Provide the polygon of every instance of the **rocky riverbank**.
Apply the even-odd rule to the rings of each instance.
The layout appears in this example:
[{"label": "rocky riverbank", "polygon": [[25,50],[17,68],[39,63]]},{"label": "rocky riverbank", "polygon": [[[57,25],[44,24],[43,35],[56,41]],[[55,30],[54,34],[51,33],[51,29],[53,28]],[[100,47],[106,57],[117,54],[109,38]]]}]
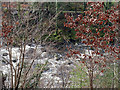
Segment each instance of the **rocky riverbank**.
[{"label": "rocky riverbank", "polygon": [[[54,87],[54,88],[67,86],[67,84],[70,84],[69,78],[72,76],[68,73],[71,72],[76,66],[76,64],[81,60],[79,59],[75,59],[71,57],[72,58],[66,58],[65,54],[63,51],[62,53],[58,52],[52,52],[52,53],[45,48],[44,46],[38,45],[36,50],[36,46],[34,45],[30,45],[32,46],[27,45],[26,47],[24,68],[26,68],[23,71],[23,76],[24,78],[24,73],[26,73],[26,69],[32,62],[34,59],[34,62],[32,66],[29,74],[28,77],[33,78],[34,75],[40,74],[40,78],[39,79],[40,83],[39,87]],[[10,77],[10,69],[9,58],[8,52],[5,48],[1,48],[0,51],[0,67],[1,65],[0,69],[6,77],[6,84],[10,85],[10,81],[8,77]],[[13,66],[17,68],[18,62],[19,64],[20,51],[18,47],[14,47],[13,49],[12,47],[12,60]],[[85,53],[89,55],[92,53],[92,50],[89,51],[89,53],[86,49]],[[79,58],[84,58],[83,54],[81,52],[81,56],[78,55]],[[44,69],[40,72],[41,66],[43,66],[45,65]],[[34,82],[34,80],[30,82],[28,83]],[[13,71],[13,75],[15,74]],[[8,62],[5,61],[8,60]]]},{"label": "rocky riverbank", "polygon": [[[36,67],[39,65],[44,65],[47,61],[47,65],[44,67],[47,68],[43,71],[42,72],[41,76],[40,80],[41,78],[41,83],[42,87],[45,87],[47,85],[49,87],[58,87],[59,84],[59,87],[62,87],[63,83],[63,76],[65,80],[66,77],[67,79],[67,75],[74,66],[74,62],[71,60],[65,59],[65,56],[63,56],[63,53],[56,53],[58,52],[52,53],[46,51],[44,47],[40,46],[38,46],[36,51],[37,59],[36,57],[32,66],[31,70],[35,71]],[[1,64],[0,71],[2,71],[5,76],[6,74],[6,83],[8,84],[9,80],[8,80],[7,76],[10,76],[10,64],[8,63],[9,61],[9,57],[8,52],[5,48],[1,48],[0,51],[0,60]],[[32,59],[30,58],[34,57],[34,54],[35,46],[27,46],[29,45],[26,46],[25,61],[26,65],[31,63],[32,61]],[[14,67],[17,67],[18,63],[19,63],[20,51],[18,47],[14,47],[13,49],[12,47],[12,62]],[[7,60],[8,62],[5,61]],[[52,85],[51,83],[52,80]]]}]

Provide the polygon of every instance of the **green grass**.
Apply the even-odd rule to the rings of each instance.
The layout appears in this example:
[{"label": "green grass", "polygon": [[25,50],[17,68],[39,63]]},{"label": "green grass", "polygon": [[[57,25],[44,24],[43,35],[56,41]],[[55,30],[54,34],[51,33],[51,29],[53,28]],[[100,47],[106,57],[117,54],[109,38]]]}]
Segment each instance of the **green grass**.
[{"label": "green grass", "polygon": [[76,65],[76,69],[73,69],[73,72],[71,72],[72,77],[70,79],[73,83],[72,82],[71,88],[79,88],[88,87],[89,85],[89,79],[87,73],[84,71],[87,71],[87,68],[82,68],[83,64],[78,64],[80,65]]},{"label": "green grass", "polygon": [[[94,86],[94,88],[117,88],[118,86],[118,66],[116,65],[109,65],[110,69],[106,69],[104,73],[103,72],[104,75],[103,76],[97,75],[93,82]],[[74,83],[71,84],[71,88],[88,88],[89,86],[89,82],[90,84],[89,79],[89,78],[85,71],[87,71],[87,68],[86,67],[82,68],[83,64],[79,64],[78,66],[77,64],[75,69],[73,69],[73,72],[71,72],[72,77],[69,79]],[[85,81],[82,81],[83,80]]]},{"label": "green grass", "polygon": [[94,81],[94,84],[98,83],[99,88],[117,88],[118,86],[118,78],[117,80],[118,76],[118,67],[116,64],[115,66],[113,65],[108,66],[110,67],[110,69],[106,69],[103,76],[99,76],[99,74]]}]

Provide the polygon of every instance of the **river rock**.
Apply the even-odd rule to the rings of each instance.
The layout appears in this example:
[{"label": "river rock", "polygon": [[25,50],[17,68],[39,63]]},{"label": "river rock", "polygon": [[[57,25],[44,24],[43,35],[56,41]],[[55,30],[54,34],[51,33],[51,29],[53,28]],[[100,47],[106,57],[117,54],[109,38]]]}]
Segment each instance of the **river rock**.
[{"label": "river rock", "polygon": [[41,55],[42,58],[46,58],[49,57],[49,53],[47,52],[43,52]]},{"label": "river rock", "polygon": [[3,53],[3,56],[7,56],[9,54],[7,53]]}]

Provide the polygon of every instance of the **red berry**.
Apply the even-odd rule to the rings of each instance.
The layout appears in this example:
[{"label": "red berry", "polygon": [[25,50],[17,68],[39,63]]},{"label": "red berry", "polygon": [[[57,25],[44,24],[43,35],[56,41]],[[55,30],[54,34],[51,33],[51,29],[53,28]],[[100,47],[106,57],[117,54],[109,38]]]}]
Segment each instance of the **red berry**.
[{"label": "red berry", "polygon": [[105,70],[101,70],[102,74],[104,71]]},{"label": "red berry", "polygon": [[83,60],[82,63],[85,63]]},{"label": "red berry", "polygon": [[95,61],[93,61],[97,64],[99,62]]},{"label": "red berry", "polygon": [[104,67],[106,67],[105,63],[103,66]]}]

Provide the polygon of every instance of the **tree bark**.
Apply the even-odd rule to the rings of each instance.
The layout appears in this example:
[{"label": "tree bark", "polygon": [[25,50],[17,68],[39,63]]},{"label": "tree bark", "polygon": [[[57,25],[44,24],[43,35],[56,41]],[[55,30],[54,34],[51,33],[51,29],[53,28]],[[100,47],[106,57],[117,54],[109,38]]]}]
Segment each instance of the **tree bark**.
[{"label": "tree bark", "polygon": [[93,90],[93,73],[94,72],[90,73],[89,77],[90,81],[90,89]]},{"label": "tree bark", "polygon": [[[120,89],[120,59],[118,61],[118,89]],[[120,17],[119,19],[119,23],[118,28],[119,31],[118,34],[119,32],[118,36],[119,34],[118,39],[118,47],[120,44]],[[118,7],[119,11],[119,16],[120,14],[120,2],[118,2],[119,8]],[[120,53],[119,52],[118,58],[120,58]]]}]

